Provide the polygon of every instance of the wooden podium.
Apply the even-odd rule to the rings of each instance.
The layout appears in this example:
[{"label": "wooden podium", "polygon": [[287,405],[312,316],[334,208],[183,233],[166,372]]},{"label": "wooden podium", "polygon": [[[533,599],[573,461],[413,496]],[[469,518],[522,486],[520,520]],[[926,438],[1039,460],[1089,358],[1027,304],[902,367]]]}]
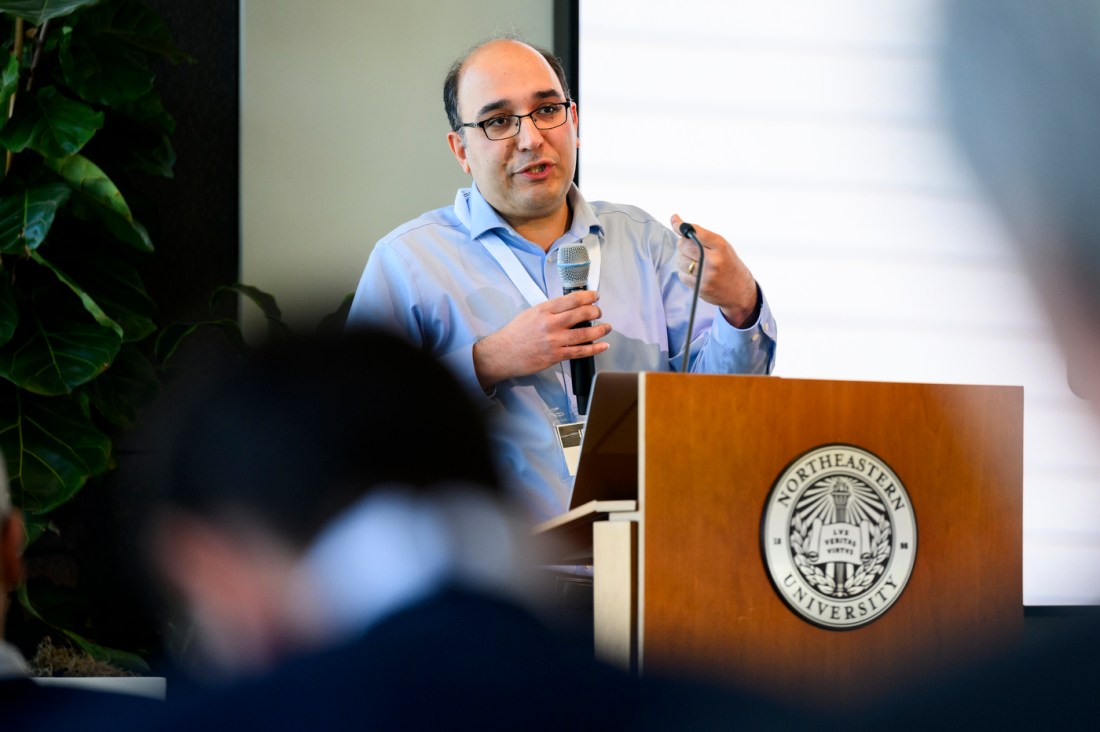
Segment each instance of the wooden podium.
[{"label": "wooden podium", "polygon": [[[596,382],[571,511],[539,527],[571,543],[560,561],[593,561],[596,646],[600,657],[645,673],[682,673],[727,682],[752,692],[834,708],[857,705],[1019,641],[1023,625],[1022,580],[1022,468],[1023,390],[1019,387],[825,381],[760,377],[645,373],[601,375]],[[911,551],[907,582],[883,614],[865,624],[840,630],[796,613],[783,582],[794,583],[797,571],[776,579],[768,568],[766,542],[784,545],[782,531],[772,538],[763,524],[765,510],[785,489],[775,484],[802,456],[823,445],[852,446],[880,457],[906,489],[884,499],[911,510],[916,536],[904,542],[885,529],[878,548],[899,558]],[[800,592],[809,606],[817,602],[824,616],[829,605]]]}]

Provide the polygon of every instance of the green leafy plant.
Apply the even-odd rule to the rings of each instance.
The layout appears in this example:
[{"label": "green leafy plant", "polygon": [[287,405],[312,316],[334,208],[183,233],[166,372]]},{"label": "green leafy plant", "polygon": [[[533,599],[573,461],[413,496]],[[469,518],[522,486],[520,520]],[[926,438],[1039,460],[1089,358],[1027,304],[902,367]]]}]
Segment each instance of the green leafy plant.
[{"label": "green leafy plant", "polygon": [[[133,213],[142,176],[171,177],[175,156],[170,139],[175,125],[155,89],[155,64],[190,60],[173,42],[162,19],[140,0],[0,0],[0,41],[7,52],[0,62],[0,147],[4,154],[0,191],[0,444],[9,468],[13,498],[25,513],[30,544],[51,528],[51,515],[70,501],[90,482],[116,467],[115,434],[134,427],[141,411],[160,390],[157,311],[140,275],[155,250],[147,230]],[[26,610],[50,625],[60,626],[26,588],[19,595]],[[99,657],[112,655],[76,629],[58,627],[75,642]],[[171,354],[182,333],[176,326],[161,345],[160,354]]]}]

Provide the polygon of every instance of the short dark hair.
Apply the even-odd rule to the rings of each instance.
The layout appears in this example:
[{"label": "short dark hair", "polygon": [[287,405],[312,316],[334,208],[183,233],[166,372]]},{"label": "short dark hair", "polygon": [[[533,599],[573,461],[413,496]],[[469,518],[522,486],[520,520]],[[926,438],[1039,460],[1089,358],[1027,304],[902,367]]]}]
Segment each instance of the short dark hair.
[{"label": "short dark hair", "polygon": [[554,53],[529,43],[521,38],[510,36],[498,36],[478,44],[470,49],[454,62],[446,75],[443,87],[443,98],[445,110],[452,131],[463,134],[464,130],[458,110],[458,83],[461,72],[470,56],[485,46],[496,41],[509,40],[524,44],[539,52],[548,63],[556,75],[566,99],[572,98],[562,62]]},{"label": "short dark hair", "polygon": [[454,377],[434,358],[395,336],[376,330],[360,330],[337,336],[298,337],[261,346],[239,365],[190,397],[188,407],[172,427],[157,504],[215,518],[244,516],[292,544],[304,549],[329,521],[374,488],[388,486],[428,493],[442,485],[469,485],[501,496],[487,436],[478,412]]}]

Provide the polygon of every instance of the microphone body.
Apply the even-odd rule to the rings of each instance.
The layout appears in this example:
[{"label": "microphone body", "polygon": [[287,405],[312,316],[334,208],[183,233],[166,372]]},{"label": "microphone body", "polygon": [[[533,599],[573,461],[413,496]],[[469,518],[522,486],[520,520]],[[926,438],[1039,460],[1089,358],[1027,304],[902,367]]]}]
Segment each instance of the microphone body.
[{"label": "microphone body", "polygon": [[[557,264],[564,294],[587,289],[590,260],[587,248],[581,243],[563,245],[559,248]],[[573,391],[577,399],[578,414],[586,414],[595,372],[594,359],[591,355],[583,358],[570,360]],[[591,326],[590,321],[576,323],[572,328],[583,328]]]}]

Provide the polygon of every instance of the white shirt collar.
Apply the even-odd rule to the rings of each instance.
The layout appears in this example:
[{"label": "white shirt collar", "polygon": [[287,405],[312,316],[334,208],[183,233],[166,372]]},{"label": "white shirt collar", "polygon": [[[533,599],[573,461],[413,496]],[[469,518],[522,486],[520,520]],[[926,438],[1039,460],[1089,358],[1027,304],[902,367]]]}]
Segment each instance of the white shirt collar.
[{"label": "white shirt collar", "polygon": [[397,487],[372,491],[327,527],[305,555],[299,567],[303,574],[295,603],[305,602],[326,639],[335,640],[357,633],[391,613],[431,594],[447,583],[455,582],[496,593],[513,594],[517,592],[517,531],[521,531],[501,511],[494,500],[475,488],[459,486],[420,494]]}]

